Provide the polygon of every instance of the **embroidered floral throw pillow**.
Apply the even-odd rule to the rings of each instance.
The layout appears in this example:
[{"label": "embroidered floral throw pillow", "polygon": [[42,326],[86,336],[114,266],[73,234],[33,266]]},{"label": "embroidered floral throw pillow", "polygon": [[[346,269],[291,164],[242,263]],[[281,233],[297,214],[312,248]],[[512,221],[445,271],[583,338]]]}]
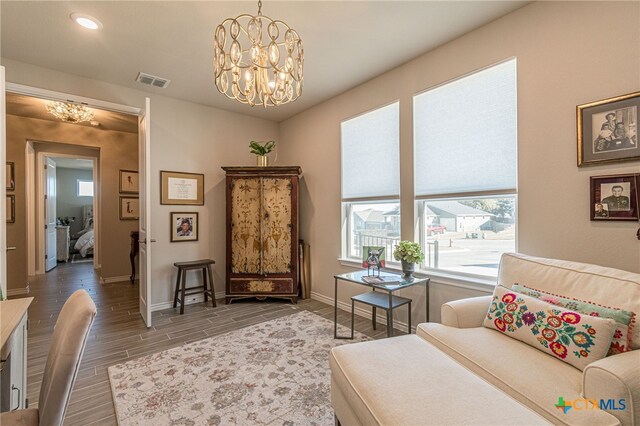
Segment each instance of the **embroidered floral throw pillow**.
[{"label": "embroidered floral throw pillow", "polygon": [[613,319],[594,317],[559,307],[526,295],[515,292],[501,286],[496,286],[491,304],[483,325],[488,328],[495,329],[510,337],[514,338],[551,355],[582,370],[590,363],[605,357],[611,343],[616,324]]},{"label": "embroidered floral throw pillow", "polygon": [[635,313],[617,308],[610,308],[594,303],[551,294],[535,289],[517,284],[512,287],[513,290],[560,307],[572,310],[592,316],[607,318],[613,319],[617,323],[612,342],[607,355],[613,355],[631,350],[631,341],[632,331],[635,325]]}]

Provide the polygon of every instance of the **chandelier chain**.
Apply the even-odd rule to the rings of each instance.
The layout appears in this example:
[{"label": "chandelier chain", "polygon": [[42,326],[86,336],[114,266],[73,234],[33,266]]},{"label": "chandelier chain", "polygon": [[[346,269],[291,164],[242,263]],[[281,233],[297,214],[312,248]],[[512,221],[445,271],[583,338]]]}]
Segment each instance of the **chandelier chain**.
[{"label": "chandelier chain", "polygon": [[262,14],[261,12],[262,2],[261,0],[258,0],[258,15],[261,16]]}]

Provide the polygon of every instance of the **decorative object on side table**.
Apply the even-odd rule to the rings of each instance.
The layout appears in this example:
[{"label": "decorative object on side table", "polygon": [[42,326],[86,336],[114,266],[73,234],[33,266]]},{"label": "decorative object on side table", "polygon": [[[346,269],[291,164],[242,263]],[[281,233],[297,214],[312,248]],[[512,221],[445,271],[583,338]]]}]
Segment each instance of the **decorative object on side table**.
[{"label": "decorative object on side table", "polygon": [[170,241],[173,242],[198,241],[198,212],[171,212],[171,236]]},{"label": "decorative object on side table", "polygon": [[594,221],[610,220],[636,221],[639,219],[638,202],[638,182],[640,174],[593,176],[590,179],[590,185],[591,203],[590,201],[591,214],[590,218]]},{"label": "decorative object on side table", "polygon": [[415,270],[415,264],[424,261],[425,256],[419,244],[409,241],[401,241],[395,249],[393,253],[395,260],[401,261],[403,273],[405,277],[411,277]]},{"label": "decorative object on side table", "polygon": [[66,217],[58,217],[57,220],[57,224],[61,226],[69,226],[73,223],[74,223],[76,218],[74,217],[64,216]]},{"label": "decorative object on side table", "polygon": [[640,92],[633,93],[577,106],[578,162],[578,166],[584,166],[616,162],[640,160],[640,148],[638,144],[638,115],[640,111]]},{"label": "decorative object on side table", "polygon": [[265,142],[253,141],[250,142],[249,146],[251,149],[251,153],[256,155],[257,161],[257,166],[262,167],[268,166],[268,159],[267,155],[275,148],[276,142],[273,140]]},{"label": "decorative object on side table", "polygon": [[170,171],[161,171],[161,205],[204,205],[204,174],[189,173]]},{"label": "decorative object on side table", "polygon": [[363,260],[362,266],[367,268],[367,272],[369,276],[373,275],[375,276],[377,270],[377,276],[380,277],[380,269],[385,267],[385,246],[363,246],[362,250]]}]

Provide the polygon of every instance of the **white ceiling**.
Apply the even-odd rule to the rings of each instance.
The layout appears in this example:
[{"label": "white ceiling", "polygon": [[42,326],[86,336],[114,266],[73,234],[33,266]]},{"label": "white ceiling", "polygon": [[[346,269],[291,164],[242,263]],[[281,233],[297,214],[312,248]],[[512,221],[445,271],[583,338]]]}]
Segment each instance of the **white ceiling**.
[{"label": "white ceiling", "polygon": [[[46,107],[47,100],[28,96],[11,93],[6,93],[6,108],[7,114],[58,122],[61,121],[47,112]],[[72,124],[83,126],[92,127],[101,130],[106,130],[133,133],[138,133],[138,120],[137,116],[93,108],[88,108],[93,111],[94,115],[93,124],[89,122],[77,123]]]},{"label": "white ceiling", "polygon": [[[250,107],[227,98],[218,92],[213,83],[213,30],[223,19],[245,13],[257,13],[257,2],[250,1],[140,1],[136,2],[122,1],[4,1],[0,2],[1,22],[1,52],[4,57],[60,71],[241,113],[281,121],[355,86],[512,11],[528,3],[521,1],[264,1],[262,11],[264,15],[285,21],[300,34],[305,46],[304,94],[293,103],[275,108]],[[100,32],[87,30],[72,22],[68,16],[73,12],[86,13],[99,19],[105,27]],[[171,83],[167,89],[152,88],[134,82],[139,70],[170,79]]]},{"label": "white ceiling", "polygon": [[52,157],[56,164],[57,168],[83,169],[84,170],[89,169],[93,169],[93,161],[88,159],[73,158],[61,157]]}]

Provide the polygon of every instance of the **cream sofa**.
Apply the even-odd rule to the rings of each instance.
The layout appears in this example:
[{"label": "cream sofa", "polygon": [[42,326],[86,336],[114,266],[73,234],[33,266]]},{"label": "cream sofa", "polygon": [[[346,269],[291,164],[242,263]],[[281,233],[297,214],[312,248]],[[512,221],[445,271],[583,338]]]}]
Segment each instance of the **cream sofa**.
[{"label": "cream sofa", "polygon": [[[345,426],[353,424],[415,425],[432,424],[515,424],[640,425],[640,349],[610,356],[590,364],[582,371],[534,348],[494,330],[482,327],[492,296],[486,296],[447,303],[442,306],[442,323],[425,323],[418,325],[415,335],[342,346],[333,349],[330,358],[332,373],[332,404],[338,421]],[[504,254],[501,260],[497,283],[508,287],[518,283],[552,293],[567,295],[601,304],[640,313],[640,275],[610,268],[565,261],[538,258],[517,254]],[[607,410],[594,409],[586,410],[583,399],[615,401]],[[579,403],[566,413],[556,407],[559,397]],[[633,347],[640,347],[640,324],[633,330]],[[621,399],[626,408],[621,410]]]}]

